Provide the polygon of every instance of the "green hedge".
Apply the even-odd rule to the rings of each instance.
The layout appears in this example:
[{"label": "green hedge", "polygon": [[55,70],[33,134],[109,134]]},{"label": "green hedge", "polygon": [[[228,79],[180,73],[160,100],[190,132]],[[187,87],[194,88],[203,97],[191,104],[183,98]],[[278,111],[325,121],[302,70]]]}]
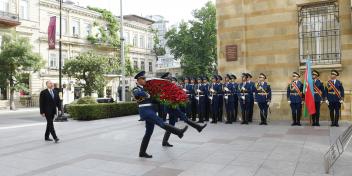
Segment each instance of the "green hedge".
[{"label": "green hedge", "polygon": [[138,107],[136,102],[127,102],[125,103],[112,103],[90,104],[73,104],[69,106],[68,111],[68,112],[73,119],[78,120],[93,120],[109,118],[125,116],[130,115],[134,115],[138,114]]}]

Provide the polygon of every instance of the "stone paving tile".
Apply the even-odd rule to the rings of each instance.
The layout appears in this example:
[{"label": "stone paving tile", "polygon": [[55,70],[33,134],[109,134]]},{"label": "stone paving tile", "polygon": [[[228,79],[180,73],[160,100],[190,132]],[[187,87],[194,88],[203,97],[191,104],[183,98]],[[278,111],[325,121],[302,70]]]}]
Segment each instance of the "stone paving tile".
[{"label": "stone paving tile", "polygon": [[[342,123],[341,128],[334,128],[326,127],[314,128],[306,126],[300,127],[291,127],[288,122],[273,122],[268,126],[260,126],[256,124],[245,126],[237,124],[228,125],[222,124],[210,124],[201,134],[193,129],[189,129],[182,140],[172,135],[169,142],[175,145],[171,148],[166,148],[161,146],[164,131],[156,127],[147,152],[153,155],[153,159],[142,159],[138,157],[139,146],[145,130],[143,123],[137,122],[138,116],[132,116],[113,119],[107,119],[89,122],[70,121],[65,123],[55,123],[57,133],[62,140],[59,144],[44,142],[42,138],[44,130],[44,126],[36,126],[0,131],[0,176],[45,176],[49,175],[58,176],[77,176],[81,175],[88,176],[129,176],[133,175],[140,176],[146,175],[181,176],[259,176],[265,175],[272,176],[320,176],[329,175],[324,173],[322,156],[327,150],[329,146],[348,125],[347,123]],[[338,176],[349,176],[352,171],[352,151],[348,149],[337,162],[330,175]],[[184,126],[184,123],[178,123],[177,126]]]}]

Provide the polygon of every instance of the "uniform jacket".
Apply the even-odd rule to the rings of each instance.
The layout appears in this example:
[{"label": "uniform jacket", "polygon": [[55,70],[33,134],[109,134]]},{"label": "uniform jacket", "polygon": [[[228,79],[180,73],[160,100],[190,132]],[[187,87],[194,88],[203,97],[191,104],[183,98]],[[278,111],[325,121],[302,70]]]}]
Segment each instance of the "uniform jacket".
[{"label": "uniform jacket", "polygon": [[[344,88],[341,81],[337,80],[333,81],[335,80],[329,80],[326,86],[325,93],[328,101],[331,102],[339,102],[339,101],[344,99]],[[341,100],[339,97],[335,92],[333,88],[333,86],[331,86],[329,82],[330,82],[334,85],[341,97]]]},{"label": "uniform jacket", "polygon": [[257,83],[256,87],[255,96],[255,101],[259,103],[270,102],[272,97],[272,93],[270,85],[266,82],[262,82],[264,83]]},{"label": "uniform jacket", "polygon": [[[298,91],[296,90],[294,86],[294,82],[292,82],[288,85],[287,90],[287,97],[288,101],[291,101],[291,103],[301,103],[304,98],[303,90],[303,86],[302,82],[298,80],[296,84],[296,87],[297,85],[299,91]],[[299,95],[299,92],[300,92],[301,95]]]}]

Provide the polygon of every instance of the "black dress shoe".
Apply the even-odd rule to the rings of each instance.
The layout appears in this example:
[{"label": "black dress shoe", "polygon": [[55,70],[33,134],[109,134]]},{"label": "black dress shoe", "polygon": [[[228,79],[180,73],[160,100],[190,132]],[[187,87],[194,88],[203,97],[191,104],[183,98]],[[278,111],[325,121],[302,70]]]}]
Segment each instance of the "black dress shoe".
[{"label": "black dress shoe", "polygon": [[231,124],[233,123],[228,121],[224,124]]},{"label": "black dress shoe", "polygon": [[56,144],[57,143],[58,143],[60,139],[58,138],[54,139]]},{"label": "black dress shoe", "polygon": [[296,123],[292,123],[291,126],[296,126],[297,124]]},{"label": "black dress shoe", "polygon": [[144,158],[152,158],[152,155],[150,155],[146,153],[141,153],[143,154],[139,154],[139,157]]},{"label": "black dress shoe", "polygon": [[216,124],[218,122],[212,121],[209,123]]},{"label": "black dress shoe", "polygon": [[173,147],[173,145],[171,145],[171,144],[167,142],[163,142],[162,145],[164,147]]},{"label": "black dress shoe", "polygon": [[339,124],[335,124],[336,127],[339,127]]},{"label": "black dress shoe", "polygon": [[49,139],[45,139],[45,141],[54,141],[52,139],[48,138]]},{"label": "black dress shoe", "polygon": [[264,125],[268,125],[265,121],[263,124]]},{"label": "black dress shoe", "polygon": [[319,122],[318,124],[317,122],[316,126],[320,126]]},{"label": "black dress shoe", "polygon": [[297,123],[296,125],[298,126],[302,126],[301,123]]}]

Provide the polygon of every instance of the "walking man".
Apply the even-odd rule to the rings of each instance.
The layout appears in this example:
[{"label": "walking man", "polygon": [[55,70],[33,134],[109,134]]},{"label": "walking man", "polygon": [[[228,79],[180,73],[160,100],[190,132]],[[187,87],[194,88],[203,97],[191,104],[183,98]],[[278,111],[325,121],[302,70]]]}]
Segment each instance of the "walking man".
[{"label": "walking man", "polygon": [[54,118],[57,113],[57,108],[60,112],[62,110],[61,108],[60,99],[58,93],[54,89],[53,83],[51,81],[47,81],[46,83],[47,89],[41,91],[40,96],[39,105],[40,103],[40,114],[44,117],[45,117],[47,122],[45,134],[45,141],[54,141],[49,137],[51,133],[53,138],[56,143],[60,140],[59,139],[56,134],[53,122]]}]

